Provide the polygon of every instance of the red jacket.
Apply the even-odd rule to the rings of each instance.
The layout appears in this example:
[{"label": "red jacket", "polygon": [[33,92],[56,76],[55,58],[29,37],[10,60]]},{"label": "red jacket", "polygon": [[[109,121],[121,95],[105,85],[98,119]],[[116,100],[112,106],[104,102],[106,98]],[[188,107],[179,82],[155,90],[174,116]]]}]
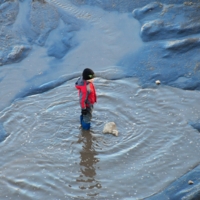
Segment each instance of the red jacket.
[{"label": "red jacket", "polygon": [[97,100],[95,87],[94,87],[93,83],[82,79],[82,78],[83,77],[79,78],[75,85],[76,89],[77,88],[79,92],[79,99],[81,108],[84,109],[87,107],[89,107],[94,104]]}]

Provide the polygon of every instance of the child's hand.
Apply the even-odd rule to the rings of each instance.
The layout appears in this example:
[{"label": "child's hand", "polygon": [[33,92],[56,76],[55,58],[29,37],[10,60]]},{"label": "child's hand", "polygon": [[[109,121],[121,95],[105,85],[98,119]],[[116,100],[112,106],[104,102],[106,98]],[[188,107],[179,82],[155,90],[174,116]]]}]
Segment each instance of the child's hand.
[{"label": "child's hand", "polygon": [[82,109],[81,113],[83,114],[81,115],[86,115],[87,113],[87,109]]}]

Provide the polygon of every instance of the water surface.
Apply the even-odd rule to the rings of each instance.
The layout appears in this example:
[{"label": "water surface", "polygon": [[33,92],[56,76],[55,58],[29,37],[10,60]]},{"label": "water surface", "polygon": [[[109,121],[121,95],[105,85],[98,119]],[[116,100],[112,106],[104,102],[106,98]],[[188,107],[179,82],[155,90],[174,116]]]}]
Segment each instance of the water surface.
[{"label": "water surface", "polygon": [[[4,5],[10,7],[10,12],[15,14],[9,22],[4,19],[2,29],[9,36],[6,42],[4,34],[0,34],[0,38],[7,45],[2,45],[1,60],[4,64],[0,67],[0,93],[1,99],[0,110],[0,146],[1,150],[0,163],[0,199],[65,199],[97,199],[101,200],[120,199],[144,199],[158,193],[185,174],[192,171],[200,162],[198,155],[200,139],[199,131],[194,128],[194,124],[198,124],[200,108],[199,101],[200,95],[199,91],[192,90],[198,86],[199,67],[198,44],[199,46],[198,33],[193,40],[193,35],[187,34],[185,38],[168,37],[163,39],[161,33],[158,38],[151,34],[152,26],[143,33],[141,27],[147,27],[146,17],[152,20],[151,25],[161,18],[165,21],[163,28],[168,29],[169,16],[181,8],[185,8],[184,13],[191,12],[195,5],[169,5],[165,4],[152,12],[143,12],[153,5],[136,10],[138,14],[135,19],[131,12],[140,2],[114,1],[112,5],[106,1],[98,1],[95,5],[88,1],[49,0],[45,2],[26,0]],[[80,110],[77,91],[73,85],[85,67],[92,68],[98,76],[95,80],[99,102],[95,105],[91,131],[81,131],[79,124]],[[102,132],[105,122],[115,122],[119,131],[119,136],[105,135]],[[181,13],[172,24],[175,29],[177,24],[184,19]],[[182,88],[191,90],[189,91],[167,86],[165,84]],[[141,34],[148,39],[146,43],[142,41]],[[158,77],[161,81],[160,85],[154,84]],[[141,6],[145,5],[150,2],[142,1]],[[168,8],[164,14],[162,8]],[[21,48],[23,53],[17,52]],[[160,31],[159,25],[156,30]]]},{"label": "water surface", "polygon": [[[196,120],[199,116],[199,92],[182,90],[165,86],[159,86],[153,89],[142,89],[136,80],[132,78],[111,81],[97,77],[95,83],[98,94],[98,103],[95,108],[91,132],[81,131],[79,127],[79,119],[80,111],[78,103],[77,92],[74,86],[75,78],[63,85],[48,92],[27,97],[22,100],[17,101],[1,113],[1,121],[8,136],[1,144],[1,198],[16,199],[39,199],[49,197],[59,199],[93,199],[94,195],[96,199],[143,199],[162,190],[169,184],[193,168],[199,163],[199,159],[194,152],[198,152],[200,139],[198,131],[194,129],[188,124],[189,120]],[[104,124],[110,121],[116,122],[119,132],[119,136],[105,135],[102,132]]]}]

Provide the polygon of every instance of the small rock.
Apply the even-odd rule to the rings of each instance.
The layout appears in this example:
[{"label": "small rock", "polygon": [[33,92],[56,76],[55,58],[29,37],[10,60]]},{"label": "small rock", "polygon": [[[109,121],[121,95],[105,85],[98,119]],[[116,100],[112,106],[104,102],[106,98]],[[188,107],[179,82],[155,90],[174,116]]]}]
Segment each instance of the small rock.
[{"label": "small rock", "polygon": [[22,51],[23,53],[24,47],[23,45],[16,45],[18,46],[14,46],[12,50],[8,56],[6,56],[10,59],[14,59],[21,55]]},{"label": "small rock", "polygon": [[106,124],[105,125],[103,131],[103,133],[107,134],[106,133],[112,134],[116,136],[118,136],[118,131],[115,123],[114,122],[110,122]]},{"label": "small rock", "polygon": [[158,85],[161,83],[160,80],[157,80],[154,82]]},{"label": "small rock", "polygon": [[189,180],[188,183],[190,185],[192,185],[194,182],[191,180]]}]

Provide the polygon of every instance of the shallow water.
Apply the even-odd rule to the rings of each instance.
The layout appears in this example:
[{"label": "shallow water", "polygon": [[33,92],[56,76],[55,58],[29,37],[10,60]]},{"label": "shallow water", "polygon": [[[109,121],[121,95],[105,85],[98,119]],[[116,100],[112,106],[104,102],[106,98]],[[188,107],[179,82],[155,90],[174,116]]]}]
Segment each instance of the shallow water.
[{"label": "shallow water", "polygon": [[[200,134],[188,124],[188,121],[198,119],[200,107],[199,103],[200,93],[195,91],[188,91],[162,86],[152,89],[142,89],[134,78],[130,78],[112,81],[99,78],[95,81],[98,94],[98,103],[95,108],[91,132],[86,132],[79,130],[79,117],[80,111],[78,103],[77,92],[74,87],[75,78],[65,84],[46,93],[30,96],[22,100],[17,101],[1,113],[1,119],[5,130],[9,135],[4,142],[0,143],[2,155],[0,159],[1,167],[1,199],[36,199],[46,198],[67,199],[143,199],[162,190],[170,183],[196,166],[199,162],[199,158],[194,152],[199,152]],[[119,132],[119,136],[105,135],[102,132],[104,124],[110,121],[116,122]]]}]

